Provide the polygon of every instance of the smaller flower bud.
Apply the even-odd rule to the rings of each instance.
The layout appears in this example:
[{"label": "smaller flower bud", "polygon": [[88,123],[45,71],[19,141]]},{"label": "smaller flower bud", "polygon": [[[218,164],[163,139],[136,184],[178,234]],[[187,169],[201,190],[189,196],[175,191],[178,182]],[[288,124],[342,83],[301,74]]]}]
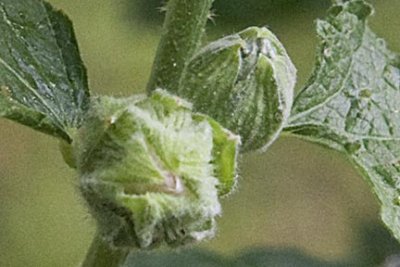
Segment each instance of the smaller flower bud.
[{"label": "smaller flower bud", "polygon": [[236,154],[239,138],[223,128],[215,121],[204,115],[193,113],[190,104],[179,98],[170,95],[158,89],[149,98],[119,99],[104,97],[94,102],[87,118],[79,132],[74,146],[80,178],[80,187],[90,209],[97,220],[99,228],[106,240],[115,246],[148,248],[165,242],[170,245],[179,245],[189,242],[197,241],[213,236],[215,229],[215,218],[221,211],[218,197],[229,192],[232,188],[235,180]]},{"label": "smaller flower bud", "polygon": [[231,131],[241,136],[242,140],[242,151],[249,151],[259,149],[265,149],[277,138],[289,116],[293,100],[293,93],[296,77],[296,70],[284,48],[275,35],[265,28],[251,27],[237,34],[231,35],[211,43],[205,47],[191,60],[186,69],[178,90],[174,93],[192,102],[196,111],[209,115]]}]

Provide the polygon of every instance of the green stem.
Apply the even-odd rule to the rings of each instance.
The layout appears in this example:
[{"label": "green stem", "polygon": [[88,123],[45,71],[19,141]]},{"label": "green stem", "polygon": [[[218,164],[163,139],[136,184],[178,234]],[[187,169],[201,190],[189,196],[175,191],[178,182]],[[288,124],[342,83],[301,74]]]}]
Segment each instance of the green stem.
[{"label": "green stem", "polygon": [[130,251],[126,250],[116,249],[112,248],[103,240],[99,234],[96,235],[87,254],[86,258],[81,267],[118,267],[122,265],[126,259]]},{"label": "green stem", "polygon": [[162,88],[168,90],[173,93],[177,88],[181,76],[187,63],[191,58],[200,46],[202,37],[204,33],[206,24],[212,4],[214,0],[169,0],[167,7],[167,12],[162,34],[156,57],[153,65],[153,69],[147,89],[149,93],[158,88]]}]

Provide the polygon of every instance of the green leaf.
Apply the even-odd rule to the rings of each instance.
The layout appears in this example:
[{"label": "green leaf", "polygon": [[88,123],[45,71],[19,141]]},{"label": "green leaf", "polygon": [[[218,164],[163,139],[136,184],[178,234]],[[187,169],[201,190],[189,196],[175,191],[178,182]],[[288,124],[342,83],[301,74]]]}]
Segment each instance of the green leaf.
[{"label": "green leaf", "polygon": [[0,6],[0,115],[36,129],[65,139],[69,141],[70,137],[68,131],[79,126],[89,101],[89,95],[86,72],[80,57],[71,22],[62,12],[54,10],[50,5],[40,0],[1,0]]},{"label": "green leaf", "polygon": [[356,0],[343,2],[333,7],[325,21],[318,21],[317,29],[321,42],[318,50],[317,65],[308,86],[300,93],[295,102],[289,125],[286,130],[300,136],[346,153],[370,184],[374,192],[382,205],[382,219],[399,241],[400,239],[400,69],[399,56],[388,50],[384,41],[376,36],[366,24],[366,19],[373,9],[363,1]]}]

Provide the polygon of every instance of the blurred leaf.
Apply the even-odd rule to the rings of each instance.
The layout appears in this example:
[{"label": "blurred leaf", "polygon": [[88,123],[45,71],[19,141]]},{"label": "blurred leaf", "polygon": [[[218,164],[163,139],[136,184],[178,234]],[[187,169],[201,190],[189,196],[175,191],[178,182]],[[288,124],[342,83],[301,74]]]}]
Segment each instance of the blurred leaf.
[{"label": "blurred leaf", "polygon": [[153,253],[151,252],[131,253],[126,262],[123,266],[126,267],[169,267],[187,266],[194,267],[228,267],[229,261],[218,255],[210,252],[199,250],[182,250],[184,251],[176,252]]},{"label": "blurred leaf", "polygon": [[331,263],[311,257],[294,249],[280,249],[282,250],[274,249],[264,249],[260,248],[250,250],[244,253],[240,256],[234,259],[231,266],[240,267],[280,267],[294,267],[292,266],[301,267],[340,267],[349,266],[348,264],[336,263]]},{"label": "blurred leaf", "polygon": [[307,87],[300,93],[295,102],[292,116],[287,130],[302,137],[338,150],[345,152],[370,184],[382,205],[382,219],[392,231],[397,239],[400,240],[400,85],[400,61],[398,56],[387,49],[384,41],[376,36],[366,24],[366,19],[372,11],[371,7],[363,1],[353,0],[335,6],[331,9],[327,20],[318,22],[317,30],[321,40],[315,71]]},{"label": "blurred leaf", "polygon": [[294,266],[299,267],[333,267],[350,266],[347,264],[331,263],[316,259],[300,252],[296,250],[288,249],[284,249],[280,250],[276,249],[259,248],[257,249],[252,249],[241,253],[236,257],[229,258],[223,257],[213,253],[197,249],[193,250],[184,250],[179,252],[149,253],[133,253],[129,256],[127,262],[122,266],[129,267],[175,267],[179,266],[202,267],[271,267],[277,266],[282,267],[290,267]]},{"label": "blurred leaf", "polygon": [[382,266],[385,267],[396,267],[400,266],[400,255],[394,255],[392,256],[387,259],[386,260]]},{"label": "blurred leaf", "polygon": [[357,244],[352,251],[352,256],[355,262],[359,263],[360,266],[381,266],[385,259],[392,255],[400,253],[400,245],[394,237],[392,237],[388,230],[381,224],[377,222],[362,222],[357,229],[358,234],[356,235],[357,239],[356,240]]},{"label": "blurred leaf", "polygon": [[1,0],[0,5],[0,104],[0,115],[36,129],[69,140],[68,129],[77,127],[80,123],[89,101],[89,96],[86,72],[80,57],[71,22],[63,13],[56,11],[48,4],[40,0]]}]

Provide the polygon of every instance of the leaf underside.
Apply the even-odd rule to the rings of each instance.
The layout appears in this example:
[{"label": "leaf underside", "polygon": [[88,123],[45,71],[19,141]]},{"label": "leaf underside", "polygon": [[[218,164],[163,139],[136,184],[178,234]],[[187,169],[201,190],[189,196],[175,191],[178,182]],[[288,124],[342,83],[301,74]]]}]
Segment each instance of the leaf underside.
[{"label": "leaf underside", "polygon": [[80,57],[79,52],[71,22],[62,12],[54,10],[50,5],[40,0],[0,0],[0,116],[8,118],[41,131],[70,141],[69,130],[78,127],[87,108],[89,100],[89,93],[85,68]]},{"label": "leaf underside", "polygon": [[294,105],[292,116],[286,130],[307,139],[346,153],[372,187],[382,206],[381,211],[382,219],[398,240],[400,240],[400,60],[398,55],[388,50],[384,41],[376,36],[367,25],[367,18],[372,12],[372,8],[362,0],[343,1],[332,8],[326,20],[317,22],[317,28],[320,39],[316,68],[307,86],[298,96]]}]

